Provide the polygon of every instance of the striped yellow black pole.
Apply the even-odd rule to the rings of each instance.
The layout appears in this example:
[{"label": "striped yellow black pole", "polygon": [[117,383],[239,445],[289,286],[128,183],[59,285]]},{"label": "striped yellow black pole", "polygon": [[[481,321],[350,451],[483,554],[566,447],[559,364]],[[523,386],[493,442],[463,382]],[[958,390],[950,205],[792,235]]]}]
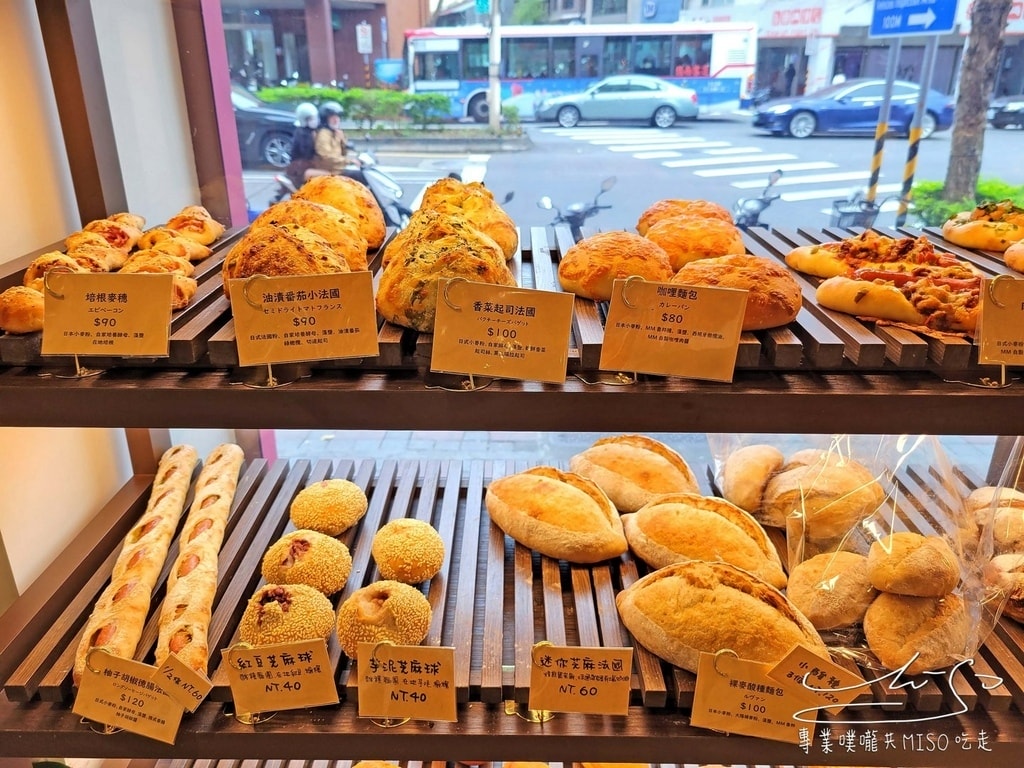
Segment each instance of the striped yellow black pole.
[{"label": "striped yellow black pole", "polygon": [[883,153],[886,136],[888,132],[888,124],[884,115],[880,114],[880,118],[876,128],[874,148],[871,163],[869,183],[866,195],[866,201],[873,202],[876,198],[878,185],[883,159]]},{"label": "striped yellow black pole", "polygon": [[920,126],[912,126],[910,130],[908,153],[904,168],[903,180],[895,225],[899,227],[904,225],[907,217],[909,204],[916,167],[918,153],[922,132]]}]

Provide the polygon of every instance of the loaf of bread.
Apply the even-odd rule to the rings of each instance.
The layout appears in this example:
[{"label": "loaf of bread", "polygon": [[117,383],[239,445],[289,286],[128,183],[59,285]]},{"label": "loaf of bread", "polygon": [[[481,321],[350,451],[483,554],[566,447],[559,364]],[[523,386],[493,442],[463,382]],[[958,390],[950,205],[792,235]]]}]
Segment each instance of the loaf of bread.
[{"label": "loaf of bread", "polygon": [[844,551],[836,551],[819,554],[796,565],[791,571],[786,592],[788,598],[818,630],[831,630],[845,628],[861,623],[868,608],[877,595],[868,575],[868,563],[865,555]]},{"label": "loaf of bread", "polygon": [[661,247],[668,256],[673,271],[677,271],[685,265],[697,260],[728,255],[740,255],[745,253],[746,249],[739,229],[730,221],[693,215],[683,215],[661,220],[647,230],[646,237]]},{"label": "loaf of bread", "polygon": [[562,290],[597,301],[610,301],[614,281],[635,276],[652,282],[666,282],[672,277],[673,271],[668,256],[663,249],[652,241],[638,235],[622,231],[610,231],[589,236],[571,246],[563,255],[558,267],[558,277]]},{"label": "loaf of bread", "polygon": [[292,200],[305,200],[329,205],[353,217],[358,223],[360,233],[366,241],[369,249],[377,250],[383,243],[386,235],[386,224],[383,213],[373,195],[367,187],[355,180],[344,176],[320,175],[307,180],[292,196]]},{"label": "loaf of bread", "polygon": [[778,589],[785,588],[787,580],[779,555],[764,530],[750,514],[722,499],[691,493],[676,493],[659,496],[635,512],[622,515],[623,528],[631,550],[652,568],[660,568],[673,563],[694,560],[729,563],[750,572]]},{"label": "loaf of bread", "polygon": [[45,301],[44,296],[39,290],[26,286],[12,286],[0,293],[0,330],[13,334],[23,334],[41,331],[43,326]]},{"label": "loaf of bread", "polygon": [[922,597],[941,597],[953,591],[960,579],[960,563],[956,554],[942,538],[933,535],[927,536],[914,532],[896,532],[872,542],[868,555],[868,576],[873,586],[879,590],[898,594]]},{"label": "loaf of bread", "polygon": [[486,507],[491,520],[516,541],[547,556],[577,563],[593,563],[619,556],[627,551],[627,544],[618,513],[606,494],[592,481],[575,473],[561,471],[551,467],[536,467],[523,472],[496,479],[488,486],[485,498]]},{"label": "loaf of bread", "polygon": [[791,272],[774,259],[740,253],[691,261],[679,267],[671,282],[676,284],[747,290],[747,298],[741,327],[743,331],[761,330],[785,325],[795,320],[802,306],[802,293]]},{"label": "loaf of bread", "polygon": [[692,215],[707,218],[714,218],[732,224],[732,215],[726,208],[716,203],[704,200],[686,199],[663,199],[652,204],[640,215],[636,227],[637,231],[641,236],[646,235],[649,229],[661,220],[683,215]]},{"label": "loaf of bread", "polygon": [[769,518],[762,513],[762,501],[767,483],[775,472],[779,471],[784,462],[784,456],[778,448],[765,444],[753,444],[735,450],[727,456],[722,466],[720,482],[722,494],[725,499],[751,514],[762,524],[777,527],[785,527],[785,519]]},{"label": "loaf of bread", "polygon": [[323,237],[346,263],[351,271],[359,271],[366,270],[368,265],[367,254],[368,243],[360,230],[359,222],[351,215],[331,206],[311,201],[298,199],[290,199],[275,203],[262,212],[250,225],[250,230],[273,224],[294,224],[305,228]]},{"label": "loaf of bread", "polygon": [[238,445],[227,443],[215,448],[206,459],[196,483],[192,503],[181,534],[178,555],[168,577],[167,589],[158,624],[159,632],[155,653],[156,664],[161,666],[172,653],[183,663],[200,674],[206,675],[209,659],[208,633],[218,579],[218,558],[245,454]]},{"label": "loaf of bread", "polygon": [[682,456],[660,441],[642,435],[628,434],[599,439],[590,447],[570,458],[570,470],[590,479],[600,487],[620,512],[633,512],[662,494],[682,492],[697,492],[699,488],[697,479]]},{"label": "loaf of bread", "polygon": [[122,548],[115,561],[110,582],[101,594],[83,630],[76,653],[73,674],[75,685],[80,682],[91,652],[98,647],[118,658],[131,658],[141,638],[155,585],[165,562],[170,544],[182,514],[193,471],[198,461],[196,450],[190,445],[177,445],[167,450],[160,459],[146,510],[125,538]]},{"label": "loaf of bread", "polygon": [[960,595],[952,594],[941,597],[917,597],[880,592],[867,610],[864,620],[864,632],[869,647],[886,669],[895,670],[907,665],[906,673],[914,674],[947,667],[965,657],[971,621],[964,602]]},{"label": "loaf of bread", "polygon": [[1018,552],[1024,552],[1024,493],[1015,489],[1007,487],[984,486],[972,491],[964,501],[965,519],[962,529],[965,545],[976,545],[983,530],[991,527],[993,550],[995,555]]},{"label": "loaf of bread", "polygon": [[464,218],[477,229],[487,235],[497,243],[507,259],[512,259],[517,252],[519,243],[518,232],[513,221],[494,199],[493,193],[480,182],[466,182],[450,177],[443,177],[430,185],[424,190],[419,211],[432,210],[444,215],[456,214]]},{"label": "loaf of bread", "polygon": [[779,591],[754,575],[728,564],[690,561],[675,564],[653,571],[617,594],[616,602],[621,619],[636,641],[664,660],[695,673],[700,654],[728,650],[747,660],[770,664],[778,663],[799,643],[823,658],[829,658],[828,650],[812,625]]}]

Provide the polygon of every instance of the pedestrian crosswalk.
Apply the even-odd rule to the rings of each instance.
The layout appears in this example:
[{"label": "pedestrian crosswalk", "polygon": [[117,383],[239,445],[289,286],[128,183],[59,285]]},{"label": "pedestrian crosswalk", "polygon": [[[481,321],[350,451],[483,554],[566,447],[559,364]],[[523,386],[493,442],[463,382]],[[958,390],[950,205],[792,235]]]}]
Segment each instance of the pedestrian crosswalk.
[{"label": "pedestrian crosswalk", "polygon": [[[795,154],[787,152],[769,152],[754,146],[736,146],[729,142],[709,136],[676,134],[659,129],[626,127],[589,128],[585,131],[555,127],[547,127],[540,129],[545,133],[591,144],[619,154],[627,154],[638,160],[657,162],[667,168],[689,170],[695,177],[728,179],[731,186],[740,190],[763,189],[765,175],[777,169],[786,173],[777,185],[782,201],[797,202],[820,200],[829,202],[822,212],[828,213],[834,200],[844,198],[849,194],[851,186],[866,185],[870,175],[868,170],[846,170],[830,160],[806,160]],[[878,184],[877,193],[881,196],[896,196],[903,185],[898,183]],[[895,198],[882,203],[882,211],[894,211],[899,206]]]}]

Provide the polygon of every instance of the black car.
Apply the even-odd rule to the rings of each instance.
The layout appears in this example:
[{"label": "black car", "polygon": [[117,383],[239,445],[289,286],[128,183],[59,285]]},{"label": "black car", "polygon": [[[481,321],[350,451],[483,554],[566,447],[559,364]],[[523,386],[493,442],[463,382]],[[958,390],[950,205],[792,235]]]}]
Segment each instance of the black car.
[{"label": "black car", "polygon": [[243,166],[248,167],[270,166],[276,168],[284,168],[289,164],[295,117],[292,112],[271,107],[258,99],[242,87],[234,86],[231,93]]},{"label": "black car", "polygon": [[994,128],[1000,129],[1015,126],[1024,128],[1024,95],[1004,97],[991,102],[987,114],[987,118]]}]

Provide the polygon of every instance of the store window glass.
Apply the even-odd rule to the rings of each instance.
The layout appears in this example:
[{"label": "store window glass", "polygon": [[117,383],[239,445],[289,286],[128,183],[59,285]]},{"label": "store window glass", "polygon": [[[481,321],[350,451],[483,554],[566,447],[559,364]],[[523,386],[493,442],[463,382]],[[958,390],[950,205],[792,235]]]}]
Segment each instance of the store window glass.
[{"label": "store window glass", "polygon": [[603,70],[604,75],[620,74],[629,73],[631,69],[633,41],[631,37],[608,37],[605,42],[603,60],[604,65]]}]

